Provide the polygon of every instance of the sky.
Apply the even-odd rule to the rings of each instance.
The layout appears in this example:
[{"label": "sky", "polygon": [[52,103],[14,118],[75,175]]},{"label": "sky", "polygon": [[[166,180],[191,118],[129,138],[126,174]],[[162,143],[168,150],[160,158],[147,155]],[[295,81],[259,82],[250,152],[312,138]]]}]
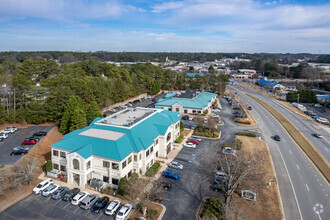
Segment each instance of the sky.
[{"label": "sky", "polygon": [[330,0],[258,0],[149,0],[6,0],[0,0],[0,51],[45,51],[49,50],[72,51],[112,51],[116,52],[127,51],[154,52],[235,52],[258,53],[262,52],[273,53],[317,53],[330,54]]}]

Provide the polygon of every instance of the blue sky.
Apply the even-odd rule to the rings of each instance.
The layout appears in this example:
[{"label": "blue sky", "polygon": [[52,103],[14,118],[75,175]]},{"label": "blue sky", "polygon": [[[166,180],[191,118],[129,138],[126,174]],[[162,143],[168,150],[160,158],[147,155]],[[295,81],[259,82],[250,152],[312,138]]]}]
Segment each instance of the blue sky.
[{"label": "blue sky", "polygon": [[330,1],[320,0],[277,0],[273,1],[261,0],[187,0],[173,1],[155,0],[151,1],[143,0],[0,0],[0,51],[37,51],[44,50],[97,51],[102,50],[106,51],[187,52],[262,52],[285,53],[289,52],[330,53]]}]

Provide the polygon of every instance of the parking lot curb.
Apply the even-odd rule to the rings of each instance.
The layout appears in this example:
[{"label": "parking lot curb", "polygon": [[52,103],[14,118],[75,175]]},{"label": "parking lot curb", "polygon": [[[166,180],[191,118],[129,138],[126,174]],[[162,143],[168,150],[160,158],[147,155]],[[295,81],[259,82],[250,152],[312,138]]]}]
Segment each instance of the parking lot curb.
[{"label": "parking lot curb", "polygon": [[163,207],[162,211],[158,218],[158,220],[161,220],[163,217],[166,211],[166,207],[162,204],[161,203],[157,203],[153,202],[155,204],[159,205]]},{"label": "parking lot curb", "polygon": [[31,194],[32,193],[28,193],[26,194],[25,194],[22,196],[11,202],[3,207],[0,208],[0,212],[1,212],[12,206],[21,200],[25,198]]},{"label": "parking lot curb", "polygon": [[204,197],[201,202],[201,204],[200,204],[196,214],[196,218],[197,220],[201,219],[199,216],[200,212],[205,200],[211,198],[209,197]]}]

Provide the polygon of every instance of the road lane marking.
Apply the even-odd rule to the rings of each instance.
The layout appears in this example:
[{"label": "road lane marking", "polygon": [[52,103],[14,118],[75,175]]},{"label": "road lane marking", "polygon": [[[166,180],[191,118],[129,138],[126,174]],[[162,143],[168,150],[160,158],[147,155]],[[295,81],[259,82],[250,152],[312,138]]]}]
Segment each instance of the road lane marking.
[{"label": "road lane marking", "polygon": [[297,163],[296,165],[298,169],[299,171],[300,169]]},{"label": "road lane marking", "polygon": [[283,139],[283,142],[285,142],[285,139]]},{"label": "road lane marking", "polygon": [[291,150],[289,150],[289,153],[292,154]]},{"label": "road lane marking", "polygon": [[279,132],[278,128],[277,131],[278,132]]},{"label": "road lane marking", "polygon": [[305,184],[306,187],[308,191],[310,191],[307,184]]}]

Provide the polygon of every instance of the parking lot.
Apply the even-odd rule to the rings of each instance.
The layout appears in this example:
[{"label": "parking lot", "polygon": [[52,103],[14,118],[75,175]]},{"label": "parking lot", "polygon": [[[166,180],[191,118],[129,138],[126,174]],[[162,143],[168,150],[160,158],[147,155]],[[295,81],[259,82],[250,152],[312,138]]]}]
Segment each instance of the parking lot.
[{"label": "parking lot", "polygon": [[[31,127],[24,128],[20,128],[19,130],[12,134],[8,134],[8,137],[1,142],[0,143],[0,165],[4,165],[13,164],[23,156],[19,155],[10,156],[11,153],[13,148],[17,146],[20,146],[24,139],[30,137],[36,132],[40,131],[44,131],[49,132],[47,131],[51,130],[52,126],[29,126]],[[31,149],[34,145],[30,145]]]},{"label": "parking lot", "polygon": [[101,213],[95,214],[88,210],[84,210],[77,206],[72,205],[70,202],[66,202],[60,199],[55,200],[50,197],[44,197],[40,195],[36,195],[32,194],[0,213],[0,219],[12,220],[17,219],[81,219],[79,220],[88,219],[106,219],[115,220],[114,216],[106,216],[101,210]]}]

